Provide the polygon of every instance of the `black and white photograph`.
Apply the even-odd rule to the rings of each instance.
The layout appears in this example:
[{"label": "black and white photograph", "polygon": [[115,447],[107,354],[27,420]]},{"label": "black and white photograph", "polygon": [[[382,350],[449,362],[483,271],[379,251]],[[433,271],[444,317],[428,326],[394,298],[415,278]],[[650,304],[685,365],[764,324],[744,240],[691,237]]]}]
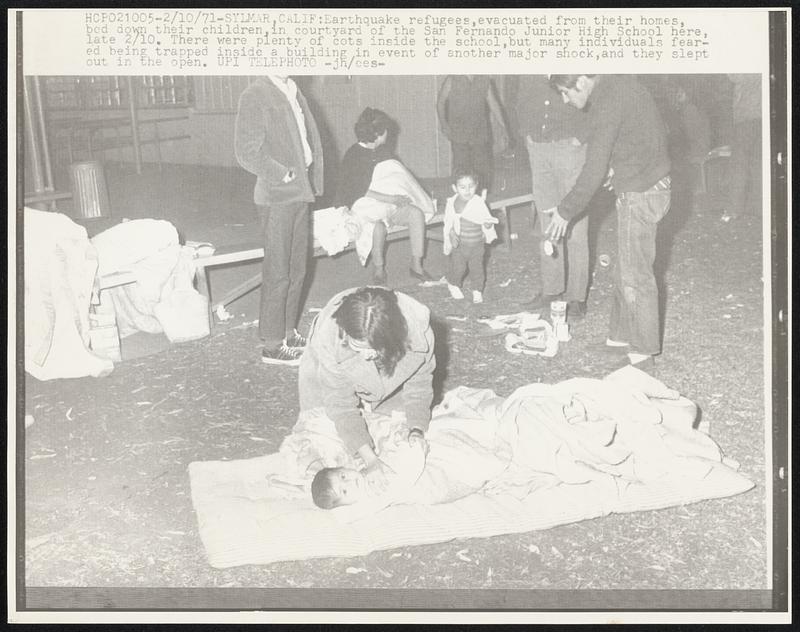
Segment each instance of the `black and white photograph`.
[{"label": "black and white photograph", "polygon": [[[147,73],[87,66],[83,73],[26,72],[26,40],[16,43],[22,59],[9,78],[9,100],[15,102],[16,135],[11,145],[9,251],[17,257],[9,278],[9,564],[9,620],[68,621],[86,611],[127,621],[178,611],[206,621],[213,612],[252,610],[377,617],[472,612],[472,620],[500,621],[505,614],[597,613],[597,623],[642,614],[669,615],[788,613],[788,230],[787,12],[762,12],[771,29],[762,72],[672,71],[668,62],[645,72],[581,72],[595,67],[535,60],[474,75],[467,60],[418,73],[297,70],[294,63],[225,72],[221,56],[214,72],[167,65]],[[113,47],[114,24],[85,28],[91,45]],[[181,38],[239,31],[181,26]],[[165,22],[133,33],[133,40],[169,33]],[[9,27],[23,33],[25,10],[10,16]],[[250,16],[236,28],[261,29]]]}]

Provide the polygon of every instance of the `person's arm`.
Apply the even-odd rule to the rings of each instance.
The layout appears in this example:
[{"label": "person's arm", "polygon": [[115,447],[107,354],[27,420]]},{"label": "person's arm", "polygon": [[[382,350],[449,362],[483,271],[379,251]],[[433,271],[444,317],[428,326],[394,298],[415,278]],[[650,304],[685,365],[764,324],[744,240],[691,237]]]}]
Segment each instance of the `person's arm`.
[{"label": "person's arm", "polygon": [[437,113],[441,129],[445,136],[449,137],[451,133],[447,119],[447,100],[448,100],[451,88],[451,77],[448,75],[445,79],[442,85],[437,98]]},{"label": "person's arm", "polygon": [[264,114],[257,95],[254,91],[246,90],[241,96],[235,125],[234,142],[235,155],[240,166],[251,173],[273,183],[277,183],[285,179],[290,171],[290,167],[282,164],[270,156],[269,149],[266,142],[267,132]]},{"label": "person's arm", "polygon": [[593,124],[593,130],[587,145],[587,151],[585,163],[572,189],[558,206],[554,216],[554,220],[557,215],[565,220],[569,221],[584,211],[589,202],[597,190],[602,184],[608,172],[611,154],[622,124],[622,104],[619,98],[607,100],[591,119],[590,124]]},{"label": "person's arm", "polygon": [[431,405],[433,397],[433,375],[436,365],[434,350],[434,335],[429,323],[425,335],[429,346],[424,363],[405,383],[402,390],[402,395],[405,408],[407,422],[410,429],[417,428],[424,433],[429,427],[431,416]]},{"label": "person's arm", "polygon": [[362,415],[359,409],[359,400],[352,379],[340,370],[339,365],[332,360],[321,357],[319,363],[317,374],[319,381],[318,387],[321,391],[322,404],[328,417],[333,421],[338,435],[342,440],[350,454],[360,453],[365,446],[372,451],[372,440]]}]

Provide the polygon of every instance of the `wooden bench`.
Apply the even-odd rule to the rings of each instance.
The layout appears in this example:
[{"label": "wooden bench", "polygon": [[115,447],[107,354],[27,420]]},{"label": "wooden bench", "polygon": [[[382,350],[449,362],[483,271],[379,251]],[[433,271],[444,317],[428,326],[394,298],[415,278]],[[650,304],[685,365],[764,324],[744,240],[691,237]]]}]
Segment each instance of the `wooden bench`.
[{"label": "wooden bench", "polygon": [[[209,275],[210,269],[218,266],[234,264],[264,259],[264,248],[255,243],[247,243],[218,248],[212,255],[194,259],[198,291],[208,298],[211,325],[213,323],[213,313],[261,285],[261,273],[257,274],[228,291],[222,298],[212,301]],[[510,251],[512,246],[510,223],[508,209],[515,206],[532,203],[532,193],[522,195],[490,202],[488,207],[498,215],[499,222],[499,235],[504,246]],[[388,231],[387,242],[405,239],[409,236],[406,227],[396,227]],[[444,214],[438,213],[426,224],[430,228],[442,227]],[[327,252],[315,243],[313,253],[314,257],[327,256]],[[428,233],[427,238],[441,242],[442,236]],[[343,252],[355,250],[352,242]]]}]

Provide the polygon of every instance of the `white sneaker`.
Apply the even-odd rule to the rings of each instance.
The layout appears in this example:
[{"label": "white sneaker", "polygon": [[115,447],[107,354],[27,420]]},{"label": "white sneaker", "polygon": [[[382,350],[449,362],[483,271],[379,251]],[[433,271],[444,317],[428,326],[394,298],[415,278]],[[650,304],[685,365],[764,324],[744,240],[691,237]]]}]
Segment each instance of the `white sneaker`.
[{"label": "white sneaker", "polygon": [[448,283],[447,287],[451,297],[456,300],[460,300],[464,299],[464,295],[461,289],[457,286]]},{"label": "white sneaker", "polygon": [[472,290],[472,301],[474,304],[478,304],[483,303],[483,297],[482,292],[476,290]]}]

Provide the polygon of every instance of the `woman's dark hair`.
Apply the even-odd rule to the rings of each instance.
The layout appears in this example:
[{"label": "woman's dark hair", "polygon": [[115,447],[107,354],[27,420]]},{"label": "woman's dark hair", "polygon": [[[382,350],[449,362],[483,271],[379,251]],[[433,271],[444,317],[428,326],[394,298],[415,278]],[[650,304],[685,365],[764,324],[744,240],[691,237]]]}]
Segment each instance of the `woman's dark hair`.
[{"label": "woman's dark hair", "polygon": [[571,89],[575,87],[579,78],[584,76],[591,78],[595,76],[594,74],[552,74],[550,77],[550,85],[557,90],[560,88]]},{"label": "woman's dark hair", "polygon": [[380,110],[367,107],[361,114],[355,124],[354,129],[358,142],[369,143],[374,141],[381,135],[391,127],[391,120],[387,114]]},{"label": "woman's dark hair", "polygon": [[376,364],[380,372],[387,376],[392,377],[397,364],[404,356],[407,349],[408,325],[400,309],[396,293],[386,288],[368,286],[361,288],[346,296],[332,316],[344,333],[354,340],[365,341],[378,353]]}]

